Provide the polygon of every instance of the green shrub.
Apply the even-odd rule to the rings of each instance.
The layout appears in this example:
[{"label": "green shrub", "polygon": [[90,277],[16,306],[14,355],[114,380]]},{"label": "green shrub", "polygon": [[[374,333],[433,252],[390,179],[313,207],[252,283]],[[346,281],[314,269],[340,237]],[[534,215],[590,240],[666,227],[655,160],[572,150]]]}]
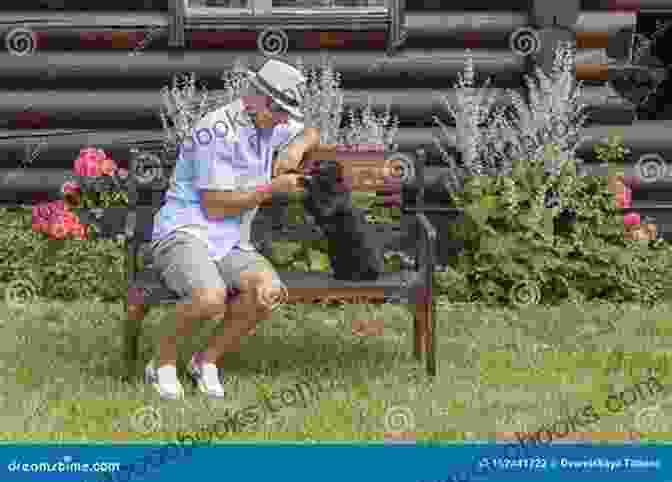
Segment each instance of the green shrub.
[{"label": "green shrub", "polygon": [[[581,133],[585,118],[571,79],[567,74],[572,68],[566,48],[561,46],[556,54],[556,72],[551,78],[537,71],[538,82],[528,80],[530,105],[524,103],[522,96],[514,97],[515,121],[510,121],[489,102],[484,102],[485,95],[473,86],[473,66],[467,61],[466,74],[457,86],[458,105],[452,108],[457,122],[458,146],[462,151],[462,162],[460,166],[443,149],[442,153],[453,174],[453,190],[445,202],[466,209],[465,222],[448,228],[455,238],[464,240],[465,249],[444,271],[435,275],[440,291],[453,299],[462,301],[481,300],[522,304],[557,301],[564,298],[579,300],[597,298],[614,301],[656,302],[669,293],[672,270],[672,259],[669,245],[660,240],[648,244],[624,239],[622,216],[616,211],[614,196],[608,189],[606,177],[580,176],[574,153],[582,138]],[[613,138],[595,150],[603,162],[622,162],[626,149],[618,145],[619,140]],[[554,223],[563,208],[576,212],[576,222],[563,234],[556,233]],[[560,206],[546,208],[546,196],[550,191],[559,194]],[[498,158],[490,156],[494,152],[505,153]]]},{"label": "green shrub", "polygon": [[[553,302],[568,298],[577,300],[598,298],[613,301],[633,301],[651,303],[661,299],[669,290],[672,271],[672,249],[662,240],[650,243],[624,240],[622,216],[618,214],[604,177],[576,176],[576,166],[571,160],[564,164],[558,178],[545,175],[543,161],[533,162],[519,161],[513,163],[513,174],[509,177],[478,177],[467,180],[463,196],[455,196],[454,203],[466,210],[465,222],[450,228],[452,235],[465,241],[465,250],[449,266],[447,270],[436,275],[441,292],[461,301],[480,299],[495,302],[527,303],[530,296],[536,301]],[[553,220],[561,208],[545,208],[545,194],[549,188],[559,191],[564,201],[563,207],[574,209],[577,214],[576,222],[567,234],[555,234]]]}]

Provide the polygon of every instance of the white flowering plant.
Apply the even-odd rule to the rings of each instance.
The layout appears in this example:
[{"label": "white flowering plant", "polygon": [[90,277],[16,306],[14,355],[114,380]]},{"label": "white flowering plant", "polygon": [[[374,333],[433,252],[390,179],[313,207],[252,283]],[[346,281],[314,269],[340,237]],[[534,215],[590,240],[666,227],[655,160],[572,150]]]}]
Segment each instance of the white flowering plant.
[{"label": "white flowering plant", "polygon": [[[322,144],[365,145],[383,145],[385,150],[396,150],[394,139],[398,131],[399,122],[396,116],[392,116],[390,106],[382,113],[375,112],[370,101],[363,107],[344,107],[344,94],[341,85],[341,74],[335,71],[331,60],[325,56],[317,66],[306,66],[302,58],[297,58],[295,64],[307,79],[307,83],[302,104],[306,126],[319,128]],[[248,65],[238,58],[232,69],[221,74],[224,85],[223,92],[211,92],[204,86],[198,87],[196,75],[192,74],[174,77],[172,87],[162,89],[162,106],[160,115],[165,133],[167,143],[174,146],[187,136],[198,120],[211,111],[232,102],[241,96],[249,86],[247,75]]]}]

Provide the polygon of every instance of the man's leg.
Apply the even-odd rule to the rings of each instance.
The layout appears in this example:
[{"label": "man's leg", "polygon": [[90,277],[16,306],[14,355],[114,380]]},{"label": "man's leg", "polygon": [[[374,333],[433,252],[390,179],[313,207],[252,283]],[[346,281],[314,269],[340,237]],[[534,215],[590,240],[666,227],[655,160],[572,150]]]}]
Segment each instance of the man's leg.
[{"label": "man's leg", "polygon": [[231,254],[222,260],[220,264],[222,275],[226,282],[239,290],[239,295],[230,300],[226,317],[227,322],[220,334],[213,337],[209,346],[204,354],[204,358],[213,364],[226,353],[238,351],[243,337],[256,327],[258,322],[269,318],[275,301],[281,300],[286,289],[280,280],[272,265],[261,255],[257,252],[234,249]]},{"label": "man's leg", "polygon": [[159,392],[169,398],[177,398],[182,390],[176,376],[177,344],[178,339],[185,337],[191,333],[193,322],[221,317],[226,313],[226,285],[222,279],[217,266],[208,256],[207,247],[201,240],[185,233],[176,233],[155,247],[152,257],[154,268],[158,270],[167,287],[179,295],[181,299],[175,309],[175,331],[164,334],[159,343],[156,367],[152,361],[146,371],[147,377],[152,379],[152,383]]}]

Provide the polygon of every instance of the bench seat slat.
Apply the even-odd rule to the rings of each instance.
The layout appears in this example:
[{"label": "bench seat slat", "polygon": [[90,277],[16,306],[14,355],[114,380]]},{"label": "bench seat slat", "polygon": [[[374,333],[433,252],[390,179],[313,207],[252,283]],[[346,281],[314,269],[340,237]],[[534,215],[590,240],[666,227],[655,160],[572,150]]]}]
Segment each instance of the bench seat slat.
[{"label": "bench seat slat", "polygon": [[[415,271],[404,270],[396,272],[384,273],[375,281],[344,281],[334,279],[326,272],[288,272],[282,271],[278,273],[280,277],[287,286],[289,293],[290,300],[320,298],[376,297],[403,301],[407,300],[409,289],[419,285],[422,281],[419,273]],[[168,289],[161,280],[158,272],[150,269],[146,269],[136,274],[136,280],[130,284],[129,297],[129,304],[174,304],[178,299],[177,295]]]}]

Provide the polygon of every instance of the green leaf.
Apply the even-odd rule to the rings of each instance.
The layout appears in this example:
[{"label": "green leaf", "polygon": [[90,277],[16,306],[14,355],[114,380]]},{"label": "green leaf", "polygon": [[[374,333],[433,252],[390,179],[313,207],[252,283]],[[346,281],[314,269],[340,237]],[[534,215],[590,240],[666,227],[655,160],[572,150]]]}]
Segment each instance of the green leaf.
[{"label": "green leaf", "polygon": [[465,212],[476,225],[481,226],[485,225],[488,219],[488,209],[485,209],[482,207],[480,202],[476,202],[469,205],[465,210]]},{"label": "green leaf", "polygon": [[286,264],[292,261],[303,248],[300,242],[273,241],[272,244],[272,258],[275,263],[282,264]]},{"label": "green leaf", "polygon": [[314,249],[310,249],[308,253],[310,263],[310,267],[311,271],[329,272],[330,264],[329,258],[327,254],[320,251]]},{"label": "green leaf", "polygon": [[481,198],[480,207],[485,210],[490,211],[496,210],[498,203],[497,197],[493,195],[486,195]]}]

